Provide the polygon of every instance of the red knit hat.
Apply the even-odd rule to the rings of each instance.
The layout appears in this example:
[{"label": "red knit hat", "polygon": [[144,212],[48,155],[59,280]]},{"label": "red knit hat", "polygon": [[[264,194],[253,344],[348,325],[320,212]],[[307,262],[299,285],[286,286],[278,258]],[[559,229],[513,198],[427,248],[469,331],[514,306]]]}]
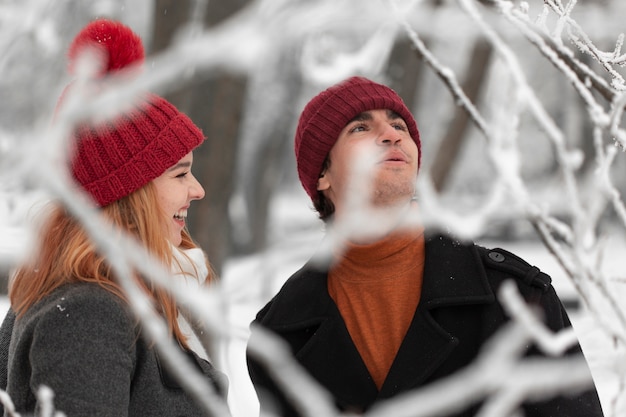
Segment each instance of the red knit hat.
[{"label": "red knit hat", "polygon": [[352,77],[321,92],[308,103],[301,114],[295,136],[295,150],[298,174],[303,187],[311,199],[315,199],[317,195],[317,182],[322,171],[323,163],[338,138],[340,133],[349,121],[362,112],[370,110],[383,109],[392,110],[401,116],[406,123],[411,136],[416,143],[419,151],[418,167],[421,159],[421,145],[418,128],[412,115],[396,92],[386,86],[362,77]]},{"label": "red knit hat", "polygon": [[[204,137],[200,129],[185,115],[179,112],[171,103],[154,94],[147,93],[133,109],[103,123],[79,125],[74,131],[75,151],[71,163],[71,170],[75,179],[92,197],[99,206],[105,206],[130,194],[159,176],[203,142]],[[144,51],[141,39],[129,28],[118,22],[101,19],[90,23],[77,35],[69,49],[70,65],[87,46],[101,48],[106,60],[103,76],[143,61]]]}]

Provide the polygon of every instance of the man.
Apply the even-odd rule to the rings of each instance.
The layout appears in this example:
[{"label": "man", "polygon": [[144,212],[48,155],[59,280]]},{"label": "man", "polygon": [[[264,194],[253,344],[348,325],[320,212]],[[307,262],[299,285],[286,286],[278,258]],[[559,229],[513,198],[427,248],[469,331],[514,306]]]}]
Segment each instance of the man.
[{"label": "man", "polygon": [[[540,309],[549,328],[555,331],[571,326],[569,320],[546,275],[514,255],[501,249],[491,250],[425,231],[415,222],[406,222],[415,214],[414,187],[421,159],[420,136],[414,119],[398,95],[388,87],[360,77],[353,77],[322,92],[311,100],[301,114],[295,138],[295,148],[299,178],[320,216],[334,231],[331,259],[324,264],[309,262],[289,279],[280,291],[258,314],[253,324],[251,340],[256,337],[255,326],[262,326],[284,340],[299,363],[329,392],[340,409],[358,413],[365,412],[378,402],[452,375],[473,363],[484,344],[509,320],[495,294],[504,281],[514,279],[523,298]],[[524,416],[602,416],[597,392],[593,388],[586,392],[524,404]],[[249,354],[248,368],[263,410],[271,410],[282,416],[299,416],[296,408],[263,367]],[[467,406],[457,406],[451,416],[474,416],[482,406],[480,397]],[[581,354],[577,344],[567,354]],[[534,347],[527,355],[541,353]]]}]

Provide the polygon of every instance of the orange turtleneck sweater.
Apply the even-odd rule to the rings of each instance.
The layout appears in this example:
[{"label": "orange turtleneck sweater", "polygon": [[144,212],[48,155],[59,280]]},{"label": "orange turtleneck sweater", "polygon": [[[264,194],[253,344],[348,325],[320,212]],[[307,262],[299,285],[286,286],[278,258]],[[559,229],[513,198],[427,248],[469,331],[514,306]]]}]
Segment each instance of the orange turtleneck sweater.
[{"label": "orange turtleneck sweater", "polygon": [[424,241],[423,230],[414,232],[394,233],[375,243],[365,245],[349,244],[329,273],[328,280],[328,290],[331,297],[335,302],[342,316],[353,341],[378,388],[381,388],[412,320],[421,295],[424,259]]}]

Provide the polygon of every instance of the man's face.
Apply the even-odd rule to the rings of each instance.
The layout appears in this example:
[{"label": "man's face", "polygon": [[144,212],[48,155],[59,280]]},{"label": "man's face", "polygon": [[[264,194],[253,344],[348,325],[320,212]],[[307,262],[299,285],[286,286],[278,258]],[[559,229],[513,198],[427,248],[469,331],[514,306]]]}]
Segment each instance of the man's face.
[{"label": "man's face", "polygon": [[318,181],[318,190],[323,191],[334,204],[337,212],[341,211],[350,192],[354,192],[356,184],[363,179],[362,172],[354,176],[355,166],[360,163],[358,158],[365,156],[373,171],[369,172],[370,178],[370,204],[379,207],[401,204],[412,199],[418,168],[418,150],[415,141],[411,138],[405,121],[393,111],[380,109],[362,112],[344,126],[329,154],[330,164]]}]

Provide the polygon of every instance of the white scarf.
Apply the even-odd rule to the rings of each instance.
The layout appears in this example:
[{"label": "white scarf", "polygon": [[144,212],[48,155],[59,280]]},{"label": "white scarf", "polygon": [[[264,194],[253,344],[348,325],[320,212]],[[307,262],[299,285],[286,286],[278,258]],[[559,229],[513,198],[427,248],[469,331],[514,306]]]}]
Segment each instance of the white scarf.
[{"label": "white scarf", "polygon": [[[203,251],[199,248],[183,249],[172,247],[175,260],[172,265],[172,274],[185,280],[185,283],[189,291],[198,291],[207,279],[208,271]],[[182,333],[187,337],[187,342],[190,349],[203,359],[209,360],[209,357],[196,333],[197,329],[195,331],[183,309],[179,309],[178,320],[178,324]]]}]

